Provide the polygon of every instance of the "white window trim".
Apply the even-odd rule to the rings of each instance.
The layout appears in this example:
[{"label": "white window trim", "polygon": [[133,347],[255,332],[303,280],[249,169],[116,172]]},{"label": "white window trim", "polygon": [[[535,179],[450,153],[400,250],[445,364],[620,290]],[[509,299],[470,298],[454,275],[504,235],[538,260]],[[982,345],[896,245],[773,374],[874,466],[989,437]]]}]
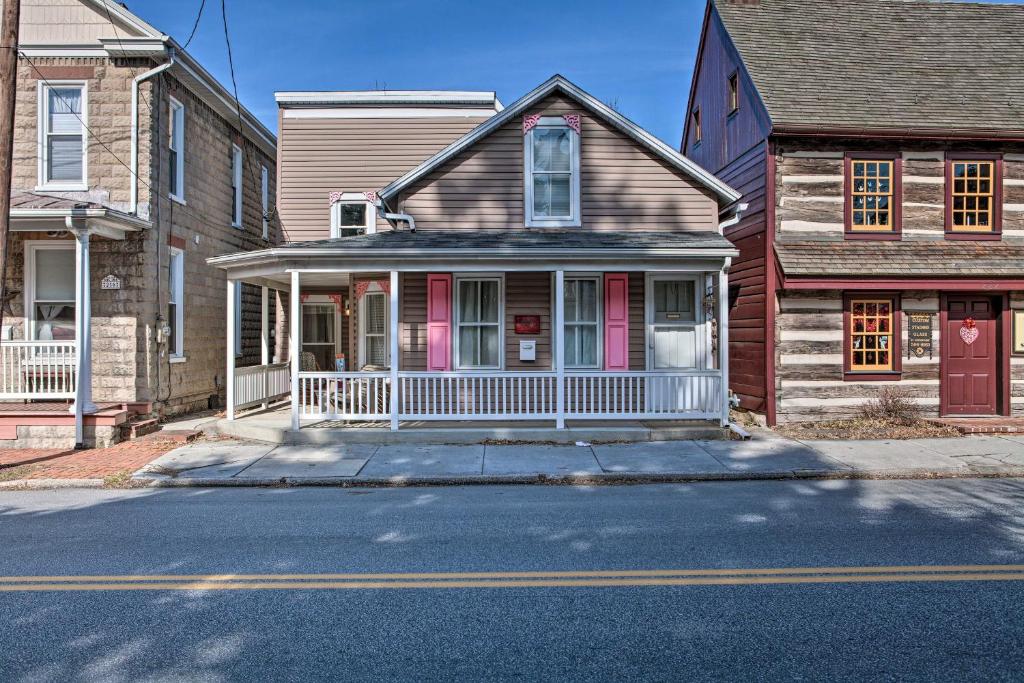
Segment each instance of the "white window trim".
[{"label": "white window trim", "polygon": [[[35,340],[35,306],[36,302],[35,293],[36,253],[41,250],[49,250],[64,249],[74,252],[75,248],[75,241],[65,240],[32,240],[25,243],[24,275],[24,290],[25,294],[23,316],[23,339],[28,340]],[[78,305],[77,297],[73,302]]]},{"label": "white window trim", "polygon": [[[577,364],[571,365],[566,362],[566,369],[578,370],[583,369],[603,369],[604,363],[603,339],[604,335],[604,320],[603,277],[599,274],[575,274],[571,276],[566,275],[565,280],[566,285],[573,281],[594,281],[596,285],[596,305],[597,313],[596,320],[597,338],[596,349],[596,363],[584,365]],[[587,323],[571,322],[565,320],[565,327],[574,326],[593,325],[596,323]],[[565,334],[563,330],[560,342],[564,344]]]},{"label": "white window trim", "polygon": [[[88,186],[88,97],[88,81],[72,80],[45,81],[41,78],[37,84],[37,185],[36,190],[61,191],[88,191]],[[63,87],[80,87],[82,91],[81,133],[82,137],[82,179],[79,183],[57,182],[48,182],[47,177],[47,147],[48,114],[49,90]]]},{"label": "white window trim", "polygon": [[237,222],[232,215],[231,223],[232,227],[242,228],[244,222],[242,213],[243,205],[242,171],[244,159],[243,158],[243,150],[236,144],[232,143],[232,162],[230,171],[232,175],[233,193],[232,201],[234,209],[233,213],[237,216]]},{"label": "white window trim", "polygon": [[[373,295],[379,295],[387,297],[387,295],[377,283],[372,283],[364,295],[363,300],[359,301],[358,309],[359,321],[358,368],[353,368],[354,371],[366,365],[366,330],[367,328],[365,320],[366,314],[366,306],[363,305],[366,296]],[[390,348],[390,304],[385,307],[385,324],[383,336],[385,340],[385,347],[387,350],[387,367],[390,368],[392,363]]]},{"label": "white window trim", "polygon": [[[361,192],[346,192],[341,195],[340,200],[332,204],[330,208],[330,221],[331,237],[336,238],[340,236],[341,205],[348,204],[366,204],[366,222],[364,226],[366,234],[372,234],[376,232],[376,225],[377,213],[375,205],[367,200],[365,195]],[[345,226],[345,228],[350,229],[359,226]]]},{"label": "white window trim", "polygon": [[236,280],[234,296],[235,296],[234,316],[235,328],[235,356],[239,357],[243,355],[242,333],[242,324],[243,320],[242,309],[242,292],[243,282]]},{"label": "white window trim", "polygon": [[[469,372],[486,372],[505,369],[506,361],[505,308],[505,282],[504,275],[484,274],[457,274],[453,279],[454,294],[453,303],[452,345],[455,370]],[[462,366],[460,362],[459,333],[462,326],[460,299],[460,281],[496,281],[498,285],[498,322],[497,326],[499,331],[499,364],[495,366]],[[468,325],[477,326],[477,323],[467,323]]]},{"label": "white window trim", "polygon": [[[311,294],[305,300],[301,302],[301,307],[304,311],[305,307],[310,306],[321,306],[329,304],[332,308],[332,314],[334,334],[334,340],[333,344],[334,350],[332,354],[335,358],[342,348],[342,314],[337,310],[336,303],[330,296],[321,294]],[[304,330],[300,329],[301,344],[303,347],[308,343],[315,345],[327,346],[327,343],[317,342],[306,342]],[[334,366],[322,369],[324,372],[334,372]],[[348,366],[346,370],[352,370]]]},{"label": "white window trim", "polygon": [[170,248],[169,268],[173,268],[175,259],[179,259],[180,266],[174,273],[173,289],[169,293],[169,302],[176,289],[178,295],[175,299],[175,319],[174,323],[175,345],[175,352],[170,354],[171,360],[179,362],[185,358],[184,349],[184,280],[185,258],[184,251],[175,247]]},{"label": "white window trim", "polygon": [[692,327],[695,331],[695,349],[696,367],[688,369],[704,370],[712,366],[713,360],[710,355],[709,331],[706,324],[703,302],[704,290],[701,285],[703,279],[701,275],[688,272],[667,273],[648,273],[645,280],[645,353],[646,359],[645,366],[648,371],[662,372],[654,367],[654,329],[657,325],[654,321],[654,284],[656,280],[689,281],[693,283],[694,290],[694,317],[690,320],[681,320],[675,327]]},{"label": "white window trim", "polygon": [[[545,116],[540,119],[537,125],[524,136],[524,194],[526,227],[581,227],[580,155],[580,135],[569,126],[562,116]],[[571,146],[570,154],[571,160],[571,181],[570,186],[571,208],[571,216],[567,218],[555,218],[535,217],[533,213],[534,206],[533,185],[533,134],[539,128],[564,128],[569,131]]]},{"label": "white window trim", "polygon": [[262,220],[262,236],[265,241],[269,238],[269,173],[268,169],[265,165],[261,165],[261,198]]},{"label": "white window trim", "polygon": [[[177,154],[176,175],[175,181],[177,192],[169,192],[169,198],[182,204],[186,204],[184,183],[185,175],[185,105],[171,96],[169,108],[173,133],[168,142],[170,150],[172,143]],[[180,116],[180,124],[174,126],[174,119]]]}]

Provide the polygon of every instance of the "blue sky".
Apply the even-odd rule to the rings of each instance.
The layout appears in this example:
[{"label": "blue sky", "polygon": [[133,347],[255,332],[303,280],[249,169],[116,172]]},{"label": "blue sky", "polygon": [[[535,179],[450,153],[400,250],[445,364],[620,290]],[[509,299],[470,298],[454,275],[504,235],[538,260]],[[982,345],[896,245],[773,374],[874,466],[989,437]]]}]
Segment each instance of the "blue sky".
[{"label": "blue sky", "polygon": [[[226,0],[240,99],[272,130],[276,130],[276,109],[272,93],[277,90],[421,89],[466,89],[495,90],[506,105],[555,73],[562,74],[676,148],[679,141],[705,0],[655,0],[640,2],[589,0],[496,2],[492,0],[364,0],[360,2],[333,2],[325,0]],[[183,44],[190,32],[201,0],[128,0],[129,9]],[[207,0],[200,27],[188,50],[230,88],[219,0]]]}]

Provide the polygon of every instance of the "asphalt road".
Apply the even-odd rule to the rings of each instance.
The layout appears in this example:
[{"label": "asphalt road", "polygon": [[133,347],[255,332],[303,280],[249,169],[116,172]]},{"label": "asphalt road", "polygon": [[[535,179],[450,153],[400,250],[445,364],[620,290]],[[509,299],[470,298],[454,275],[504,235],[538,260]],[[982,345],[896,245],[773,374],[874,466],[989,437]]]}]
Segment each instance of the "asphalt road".
[{"label": "asphalt road", "polygon": [[[743,482],[617,487],[480,487],[409,489],[256,489],[12,492],[0,494],[0,680],[504,680],[859,679],[882,680],[1024,680],[1024,577],[1008,580],[962,580],[962,569],[921,577],[918,570],[891,570],[895,580],[853,582],[817,569],[963,565],[985,573],[994,565],[1024,565],[1024,480],[919,481]],[[707,572],[672,574],[664,585],[640,570],[709,570],[761,573],[707,586]],[[778,583],[772,569],[817,568],[790,583]],[[224,574],[254,576],[253,584],[230,589]],[[541,572],[548,578],[528,584],[515,572]],[[487,588],[465,572],[494,572]],[[193,576],[211,585],[186,590]],[[154,575],[168,584],[142,587]],[[426,573],[414,581],[393,574]],[[594,580],[587,571],[620,578]],[[374,573],[373,581],[349,575]]]}]

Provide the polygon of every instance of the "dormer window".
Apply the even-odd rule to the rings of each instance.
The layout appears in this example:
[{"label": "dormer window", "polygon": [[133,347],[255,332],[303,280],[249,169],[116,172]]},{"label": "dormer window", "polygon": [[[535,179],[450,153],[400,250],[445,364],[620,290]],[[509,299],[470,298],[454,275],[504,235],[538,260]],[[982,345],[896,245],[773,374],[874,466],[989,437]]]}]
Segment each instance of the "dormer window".
[{"label": "dormer window", "polygon": [[367,199],[364,193],[340,193],[340,197],[336,197],[331,206],[331,237],[344,237],[376,232],[376,214],[374,205]]},{"label": "dormer window", "polygon": [[561,116],[527,117],[525,140],[525,207],[527,227],[580,227],[580,141],[578,117],[574,115]]}]

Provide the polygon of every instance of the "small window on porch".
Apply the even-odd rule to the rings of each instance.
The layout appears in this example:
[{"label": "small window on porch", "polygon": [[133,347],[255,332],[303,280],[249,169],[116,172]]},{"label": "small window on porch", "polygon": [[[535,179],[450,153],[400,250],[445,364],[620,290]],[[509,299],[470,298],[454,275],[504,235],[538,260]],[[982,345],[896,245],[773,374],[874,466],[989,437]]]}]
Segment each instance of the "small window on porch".
[{"label": "small window on porch", "polygon": [[601,355],[600,312],[600,294],[599,277],[566,279],[565,284],[565,304],[564,308],[565,324],[564,340],[565,348],[565,367],[570,368],[599,368]]},{"label": "small window on porch", "polygon": [[43,341],[75,340],[75,254],[73,245],[29,245],[29,265],[31,272],[29,282],[31,289],[28,309],[31,316],[30,333],[32,339]]},{"label": "small window on porch", "polygon": [[333,371],[335,366],[336,342],[336,315],[335,305],[330,302],[302,303],[302,323],[301,332],[303,353],[312,353],[318,371]]},{"label": "small window on porch", "polygon": [[486,279],[459,279],[456,290],[456,311],[457,319],[455,343],[458,369],[500,369],[502,365],[502,312],[501,279],[490,278]]},{"label": "small window on porch", "polygon": [[360,303],[361,318],[360,323],[361,338],[360,351],[360,367],[368,365],[384,368],[389,367],[388,320],[388,310],[389,300],[388,295],[383,292],[378,291],[365,293]]}]

